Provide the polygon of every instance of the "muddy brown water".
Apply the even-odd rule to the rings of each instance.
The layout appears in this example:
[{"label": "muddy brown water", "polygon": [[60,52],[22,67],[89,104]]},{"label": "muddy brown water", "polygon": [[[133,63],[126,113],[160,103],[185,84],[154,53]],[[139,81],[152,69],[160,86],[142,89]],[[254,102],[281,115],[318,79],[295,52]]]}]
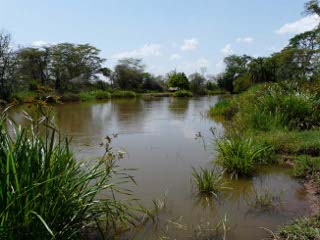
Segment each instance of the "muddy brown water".
[{"label": "muddy brown water", "polygon": [[[72,145],[79,157],[100,156],[103,150],[97,146],[107,134],[119,133],[119,137],[112,143],[118,147],[124,147],[129,154],[120,163],[121,167],[138,169],[133,173],[138,186],[131,186],[136,198],[141,198],[141,202],[147,206],[152,206],[152,199],[160,198],[167,192],[167,208],[160,216],[160,223],[157,234],[154,226],[128,235],[123,239],[131,239],[133,235],[138,239],[166,239],[191,239],[195,237],[197,226],[202,223],[210,228],[216,223],[226,216],[227,220],[227,225],[230,229],[227,234],[227,239],[247,240],[262,239],[268,236],[262,227],[275,231],[279,225],[287,223],[293,218],[306,214],[307,208],[307,201],[303,187],[299,182],[291,177],[290,170],[279,167],[260,168],[259,174],[250,180],[239,180],[230,182],[231,189],[229,194],[214,202],[194,196],[191,181],[192,167],[214,167],[214,160],[216,156],[215,147],[210,130],[212,126],[218,135],[223,134],[223,125],[206,116],[206,111],[219,100],[219,96],[184,99],[163,98],[147,99],[122,99],[105,102],[79,103],[69,103],[55,106],[57,123],[65,133],[73,137]],[[246,199],[251,196],[253,188],[262,189],[267,187],[273,192],[285,191],[280,205],[276,211],[264,212],[250,210],[246,203]],[[18,108],[12,115],[17,119],[21,119],[17,113],[22,109]],[[194,137],[201,131],[202,139]]]}]

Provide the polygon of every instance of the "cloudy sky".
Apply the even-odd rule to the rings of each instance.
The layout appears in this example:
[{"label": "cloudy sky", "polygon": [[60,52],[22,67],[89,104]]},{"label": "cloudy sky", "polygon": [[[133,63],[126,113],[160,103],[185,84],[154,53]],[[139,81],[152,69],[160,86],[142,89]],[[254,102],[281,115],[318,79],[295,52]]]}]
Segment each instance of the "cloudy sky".
[{"label": "cloudy sky", "polygon": [[156,74],[162,74],[174,69],[191,73],[205,67],[209,73],[219,73],[224,69],[222,59],[231,53],[240,54],[246,53],[255,56],[265,56],[284,47],[293,35],[313,28],[318,20],[314,17],[306,17],[301,15],[305,0],[151,0],[29,0],[0,0],[1,11],[0,18],[0,28],[10,32],[16,44],[29,45],[40,45],[46,43],[70,42],[79,43],[89,43],[102,50],[101,55],[107,59],[106,65],[111,67],[120,59],[126,57],[142,58],[148,66],[148,70]]}]

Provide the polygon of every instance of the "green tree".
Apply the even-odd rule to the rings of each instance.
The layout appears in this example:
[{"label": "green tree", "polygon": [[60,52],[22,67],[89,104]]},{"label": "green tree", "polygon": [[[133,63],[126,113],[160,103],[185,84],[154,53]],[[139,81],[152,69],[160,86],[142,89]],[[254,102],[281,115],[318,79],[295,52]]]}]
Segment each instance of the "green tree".
[{"label": "green tree", "polygon": [[116,65],[113,73],[112,80],[114,84],[114,87],[118,87],[121,89],[129,90],[136,89],[142,89],[143,80],[144,76],[145,65],[143,64],[141,59],[129,58],[124,58],[126,59],[119,60],[118,64]]},{"label": "green tree", "polygon": [[50,47],[45,46],[41,48],[32,48],[34,47],[23,48],[18,51],[19,67],[19,74],[22,79],[26,82],[35,81],[39,84],[43,85],[48,84],[50,79],[50,75],[49,68],[51,55],[50,54]]},{"label": "green tree", "polygon": [[179,73],[175,71],[174,71],[170,73],[168,77],[168,86],[171,87],[175,87],[180,89],[181,90],[188,90],[190,89],[189,82],[188,78],[186,77],[185,73],[181,72]]},{"label": "green tree", "polygon": [[272,58],[266,58],[258,57],[260,58],[253,59],[250,63],[248,67],[249,76],[250,76],[252,82],[255,83],[268,82],[272,82],[276,81],[276,63],[274,59]]},{"label": "green tree", "polygon": [[233,86],[233,82],[239,77],[247,73],[248,71],[248,64],[252,61],[252,57],[245,55],[240,56],[236,55],[232,55],[227,57],[224,59],[225,66],[226,64],[226,69],[224,73],[218,80],[218,86],[221,88],[226,90],[230,92],[234,92]]},{"label": "green tree", "polygon": [[200,95],[204,95],[206,92],[206,87],[205,82],[206,84],[206,78],[201,74],[196,72],[196,73],[193,74],[189,76],[190,82],[190,90],[195,94]]},{"label": "green tree", "polygon": [[16,67],[17,61],[16,52],[13,50],[12,45],[11,35],[10,34],[3,31],[1,31],[0,34],[0,99],[6,100],[10,100],[10,97],[14,90],[13,86],[15,85],[16,77]]},{"label": "green tree", "polygon": [[74,83],[81,84],[89,82],[91,78],[94,74],[98,73],[104,60],[99,57],[100,50],[88,44],[81,44],[61,43],[51,47],[51,56],[50,71],[55,81],[55,89],[59,91],[67,89],[69,85]]}]

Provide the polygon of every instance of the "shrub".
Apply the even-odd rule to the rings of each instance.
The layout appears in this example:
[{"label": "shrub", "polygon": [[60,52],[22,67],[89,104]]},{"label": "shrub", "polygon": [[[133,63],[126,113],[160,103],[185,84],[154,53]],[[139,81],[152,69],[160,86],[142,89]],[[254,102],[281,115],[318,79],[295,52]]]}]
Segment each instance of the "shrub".
[{"label": "shrub", "polygon": [[302,218],[294,221],[290,224],[286,226],[280,228],[279,232],[278,232],[280,236],[282,239],[303,240],[314,240],[319,239],[320,233],[320,216],[313,216],[315,217],[306,218]]},{"label": "shrub", "polygon": [[[9,239],[80,239],[81,233],[88,228],[96,230],[100,229],[101,239],[109,235],[114,235],[118,224],[125,226],[136,220],[128,201],[115,199],[114,192],[126,195],[132,194],[113,182],[115,176],[118,182],[131,181],[132,177],[118,169],[116,163],[120,156],[112,153],[110,146],[111,140],[109,137],[105,146],[106,152],[102,157],[90,161],[82,160],[76,160],[69,146],[70,142],[68,138],[64,138],[49,122],[48,117],[44,117],[46,125],[25,129],[18,127],[14,130],[16,136],[12,137],[6,128],[5,120],[1,120],[0,125],[0,236]],[[43,134],[34,130],[44,128],[47,137],[43,138]]]},{"label": "shrub", "polygon": [[71,93],[67,93],[63,94],[60,98],[60,100],[63,102],[71,102],[80,101],[80,96],[79,94]]},{"label": "shrub", "polygon": [[252,85],[252,83],[249,74],[245,74],[242,76],[237,78],[233,83],[234,88],[234,92],[237,93],[243,92],[249,89]]},{"label": "shrub", "polygon": [[210,108],[209,112],[209,116],[216,117],[225,117],[230,119],[235,113],[235,109],[233,105],[232,100],[231,98],[224,98],[217,102],[214,106]]},{"label": "shrub", "polygon": [[197,187],[198,193],[201,194],[212,195],[216,196],[220,193],[227,188],[226,183],[223,177],[223,173],[218,172],[213,169],[206,169],[200,168],[200,171],[197,171],[194,167],[193,169],[193,174],[192,172],[193,180],[194,182]]},{"label": "shrub", "polygon": [[131,91],[114,91],[116,92],[112,93],[112,98],[134,98],[136,97],[136,93]]},{"label": "shrub", "polygon": [[171,96],[175,97],[184,98],[189,97],[193,97],[193,94],[189,91],[184,90],[180,90],[176,92]]},{"label": "shrub", "polygon": [[256,144],[250,139],[241,138],[236,136],[228,137],[222,139],[216,139],[216,143],[218,147],[217,150],[219,154],[218,163],[226,169],[226,171],[230,173],[232,177],[235,176],[252,176],[254,172],[256,164],[264,164],[271,161],[272,151],[271,147],[263,144]]},{"label": "shrub", "polygon": [[109,92],[100,90],[96,90],[98,91],[94,91],[93,93],[95,97],[95,99],[100,100],[104,100],[109,99],[111,98],[111,94]]},{"label": "shrub", "polygon": [[95,99],[95,96],[90,92],[82,92],[84,93],[80,93],[80,100],[83,101],[91,101]]},{"label": "shrub", "polygon": [[294,167],[294,175],[298,177],[303,177],[312,176],[317,173],[320,172],[320,157],[312,157],[304,155],[303,155],[296,157]]}]

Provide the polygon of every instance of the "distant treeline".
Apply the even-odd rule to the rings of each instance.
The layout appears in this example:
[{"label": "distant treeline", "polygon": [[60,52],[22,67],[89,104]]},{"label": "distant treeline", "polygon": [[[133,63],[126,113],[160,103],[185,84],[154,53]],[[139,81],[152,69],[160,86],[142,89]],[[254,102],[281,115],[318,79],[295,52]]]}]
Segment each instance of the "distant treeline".
[{"label": "distant treeline", "polygon": [[[119,60],[113,70],[102,66],[106,59],[101,58],[99,49],[88,44],[81,44],[65,43],[46,45],[39,47],[26,47],[14,48],[10,34],[4,31],[0,32],[0,99],[11,102],[17,93],[34,91],[42,87],[49,88],[60,94],[73,93],[77,94],[83,92],[99,90],[107,91],[122,90],[128,90],[138,92],[158,92],[167,91],[170,87],[181,90],[189,90],[198,95],[211,94],[226,92],[237,93],[245,90],[254,84],[264,82],[273,82],[285,80],[318,81],[320,77],[320,29],[319,24],[314,30],[299,34],[289,40],[289,44],[282,51],[274,53],[269,57],[260,57],[256,58],[246,55],[233,55],[226,57],[224,61],[226,68],[224,72],[215,76],[197,72],[187,77],[185,73],[173,71],[163,76],[156,76],[146,71],[146,67],[140,59],[128,58]],[[305,14],[320,16],[318,1],[312,0],[306,3]]]}]

